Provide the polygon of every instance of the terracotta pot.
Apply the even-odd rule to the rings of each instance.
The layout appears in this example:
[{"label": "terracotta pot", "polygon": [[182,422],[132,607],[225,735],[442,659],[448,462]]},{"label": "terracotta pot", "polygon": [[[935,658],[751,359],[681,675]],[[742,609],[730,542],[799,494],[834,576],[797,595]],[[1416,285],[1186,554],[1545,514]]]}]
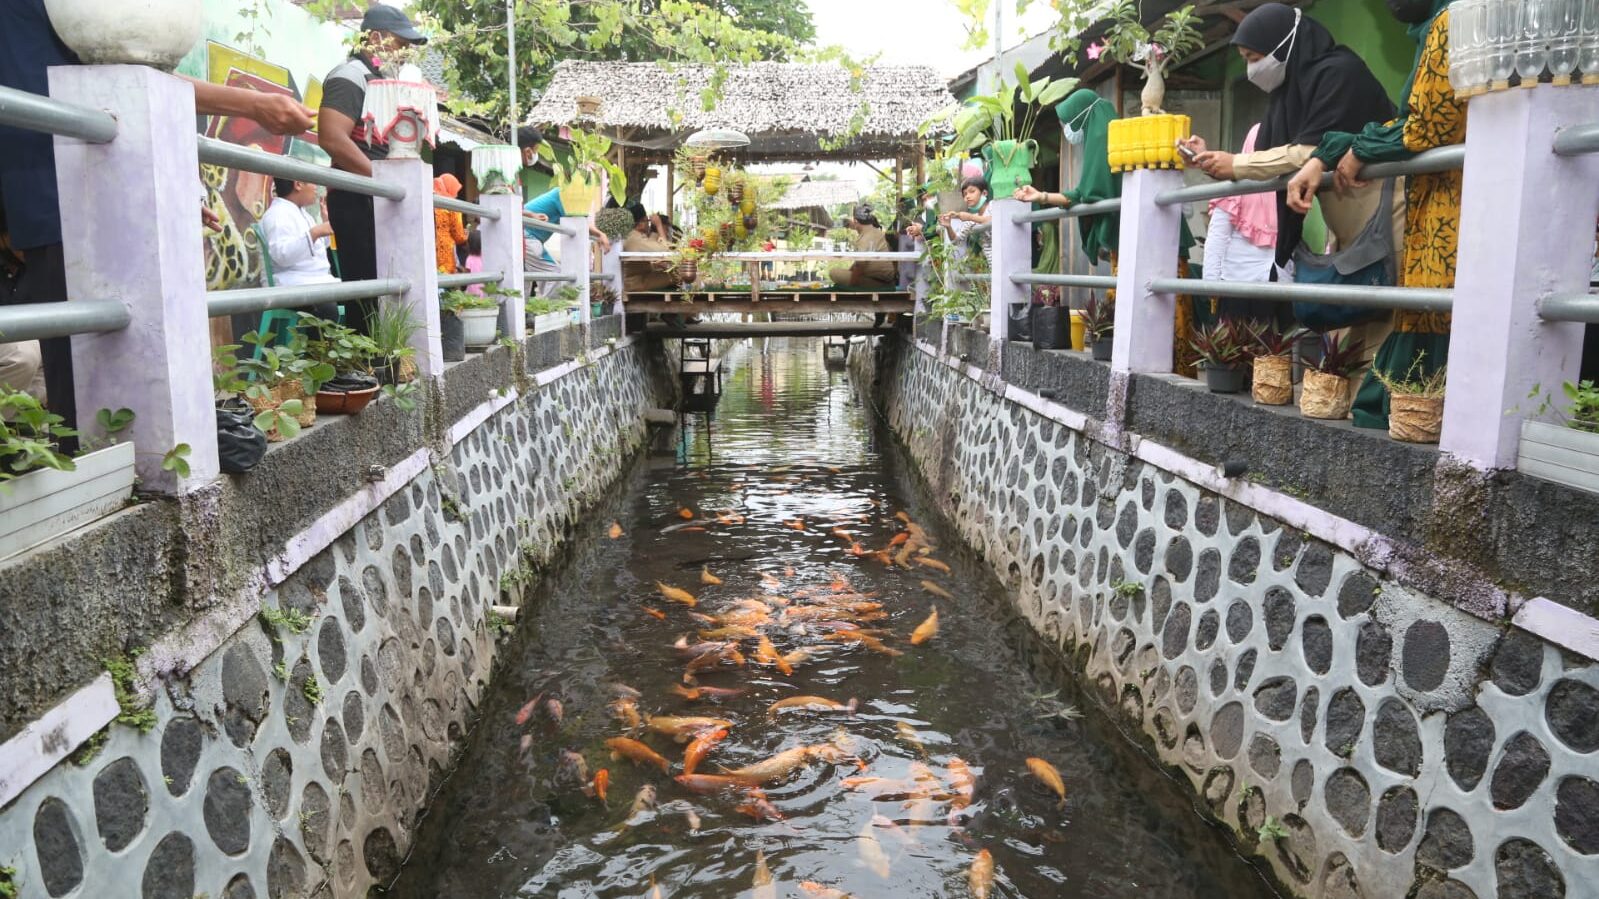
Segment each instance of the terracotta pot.
[{"label": "terracotta pot", "polygon": [[1390,397],[1389,436],[1398,441],[1425,444],[1439,443],[1444,400],[1443,396],[1422,396],[1394,394]]},{"label": "terracotta pot", "polygon": [[1264,405],[1287,405],[1293,403],[1292,356],[1259,356],[1254,359],[1252,390],[1252,396],[1255,402]]},{"label": "terracotta pot", "polygon": [[1309,418],[1328,420],[1342,420],[1348,417],[1353,399],[1348,378],[1308,369],[1304,375],[1303,385],[1299,405],[1302,414]]},{"label": "terracotta pot", "polygon": [[378,393],[380,388],[375,386],[370,388],[360,390],[335,392],[319,391],[315,397],[318,413],[353,415],[364,409]]}]

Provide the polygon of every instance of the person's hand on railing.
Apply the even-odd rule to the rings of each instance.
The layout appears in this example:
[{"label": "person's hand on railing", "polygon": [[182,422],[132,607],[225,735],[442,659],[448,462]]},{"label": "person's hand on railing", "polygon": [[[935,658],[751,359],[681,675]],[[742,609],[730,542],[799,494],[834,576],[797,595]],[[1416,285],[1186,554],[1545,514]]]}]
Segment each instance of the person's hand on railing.
[{"label": "person's hand on railing", "polygon": [[1204,151],[1197,153],[1194,159],[1194,165],[1216,180],[1230,181],[1235,180],[1234,154],[1224,151]]},{"label": "person's hand on railing", "polygon": [[1335,173],[1335,188],[1341,194],[1346,194],[1352,191],[1365,188],[1370,183],[1359,178],[1365,163],[1357,158],[1351,148],[1340,160]]},{"label": "person's hand on railing", "polygon": [[549,216],[543,213],[534,213],[525,213],[526,217],[541,222],[549,222]]},{"label": "person's hand on railing", "polygon": [[1325,173],[1325,164],[1320,160],[1313,157],[1305,163],[1297,174],[1290,180],[1286,194],[1286,201],[1289,208],[1298,214],[1308,214],[1317,194],[1322,179]]}]

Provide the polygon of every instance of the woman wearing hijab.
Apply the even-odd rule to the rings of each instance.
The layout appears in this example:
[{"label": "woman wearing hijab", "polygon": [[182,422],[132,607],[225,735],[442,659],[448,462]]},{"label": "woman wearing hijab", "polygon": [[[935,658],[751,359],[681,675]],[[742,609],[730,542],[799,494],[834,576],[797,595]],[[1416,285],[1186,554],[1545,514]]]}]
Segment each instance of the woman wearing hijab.
[{"label": "woman wearing hijab", "polygon": [[[1251,194],[1212,200],[1209,205],[1210,220],[1205,245],[1205,275],[1210,280],[1261,282],[1271,281],[1277,235],[1277,210],[1275,198],[1268,194]],[[1215,309],[1223,318],[1275,320],[1281,309],[1281,304],[1222,298]],[[1249,132],[1243,146],[1243,153],[1247,155],[1256,149],[1260,125],[1256,124]]]},{"label": "woman wearing hijab", "polygon": [[[1308,210],[1326,170],[1336,170],[1335,182],[1340,191],[1366,186],[1359,176],[1366,163],[1407,160],[1421,151],[1464,142],[1466,135],[1466,105],[1456,97],[1448,79],[1449,18],[1446,0],[1387,0],[1392,14],[1407,26],[1418,47],[1415,65],[1403,92],[1400,117],[1382,124],[1369,124],[1357,133],[1334,131],[1326,134],[1312,157],[1290,183],[1287,204],[1298,212]],[[1401,286],[1450,289],[1455,285],[1463,172],[1457,170],[1411,176],[1406,181],[1407,216],[1400,279]],[[1447,364],[1449,313],[1398,311],[1394,329],[1379,349],[1372,369],[1395,379],[1428,375]],[[1356,395],[1353,414],[1356,427],[1388,428],[1388,392],[1373,374],[1368,374]]]},{"label": "woman wearing hijab", "polygon": [[[1108,126],[1116,117],[1114,105],[1089,88],[1080,88],[1054,108],[1067,142],[1078,147],[1082,159],[1077,185],[1064,193],[1045,193],[1029,185],[1017,189],[1013,197],[1024,202],[1064,207],[1091,203],[1121,197],[1122,175],[1111,172],[1108,159]],[[1083,250],[1094,264],[1108,259],[1115,269],[1120,215],[1112,213],[1078,217],[1077,223]],[[1189,342],[1193,324],[1191,297],[1178,297],[1176,320],[1174,372],[1194,377],[1196,360]],[[1186,255],[1194,242],[1185,218],[1181,226],[1179,274],[1186,277]]]},{"label": "woman wearing hijab", "polygon": [[[460,212],[434,208],[435,230],[436,265],[439,273],[454,273],[457,269],[456,247],[468,239]],[[461,182],[452,174],[446,173],[434,179],[434,193],[454,199],[461,191]]]}]

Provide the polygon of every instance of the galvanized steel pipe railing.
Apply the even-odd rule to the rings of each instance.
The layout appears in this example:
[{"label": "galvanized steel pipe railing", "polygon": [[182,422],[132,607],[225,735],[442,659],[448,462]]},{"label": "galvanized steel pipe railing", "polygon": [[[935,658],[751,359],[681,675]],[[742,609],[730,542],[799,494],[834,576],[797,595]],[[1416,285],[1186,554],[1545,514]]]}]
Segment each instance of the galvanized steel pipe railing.
[{"label": "galvanized steel pipe railing", "polygon": [[118,129],[116,118],[107,112],[64,102],[29,92],[0,86],[0,123],[27,130],[74,138],[92,143],[109,143],[116,137]]},{"label": "galvanized steel pipe railing", "polygon": [[131,315],[126,305],[118,301],[85,301],[0,305],[0,343],[66,337],[80,334],[110,332],[124,329],[131,323]]},{"label": "galvanized steel pipe railing", "polygon": [[576,237],[576,231],[558,223],[538,220],[524,214],[524,226],[551,232],[568,237]]},{"label": "galvanized steel pipe railing", "polygon": [[403,293],[410,289],[410,282],[404,279],[378,279],[359,281],[282,287],[250,288],[207,292],[207,315],[213,317],[257,313],[272,309],[287,309],[302,308],[328,303],[362,300]]},{"label": "galvanized steel pipe railing", "polygon": [[[1408,161],[1389,163],[1375,163],[1365,166],[1362,172],[1362,179],[1372,180],[1447,171],[1461,168],[1465,160],[1465,145],[1452,145],[1422,152]],[[1282,191],[1286,189],[1292,176],[1285,176],[1267,181],[1243,181],[1210,183],[1186,187],[1156,195],[1156,205],[1167,206],[1181,203],[1198,202],[1257,193]],[[1329,172],[1322,180],[1322,190],[1333,186],[1333,175]]]},{"label": "galvanized steel pipe railing", "polygon": [[1553,146],[1555,154],[1565,157],[1577,156],[1599,152],[1599,123],[1589,123],[1563,129],[1556,135]]},{"label": "galvanized steel pipe railing", "polygon": [[500,216],[499,211],[482,205],[444,196],[434,195],[433,200],[434,207],[452,211],[475,215],[487,220],[498,221]]},{"label": "galvanized steel pipe railing", "polygon": [[1374,286],[1292,284],[1265,282],[1218,281],[1209,280],[1172,278],[1168,279],[1154,279],[1148,284],[1151,292],[1165,294],[1190,294],[1283,302],[1303,302],[1358,306],[1383,310],[1396,309],[1408,311],[1441,312],[1452,311],[1454,290]]},{"label": "galvanized steel pipe railing", "polygon": [[1113,276],[1079,275],[1070,274],[1036,273],[1029,272],[1011,275],[1012,283],[1026,285],[1058,286],[1076,288],[1111,290],[1117,286],[1117,279]]},{"label": "galvanized steel pipe railing", "polygon": [[1599,296],[1591,294],[1576,294],[1572,295],[1547,297],[1539,303],[1539,311],[1542,318],[1547,321],[1558,322],[1578,322],[1590,324],[1599,324]]},{"label": "galvanized steel pipe railing", "polygon": [[523,276],[526,281],[539,283],[552,282],[576,282],[576,276],[571,274],[556,272],[544,272],[526,271]]},{"label": "galvanized steel pipe railing", "polygon": [[406,191],[399,185],[343,171],[202,136],[198,138],[198,154],[200,163],[216,165],[278,177],[308,182],[335,189],[393,200],[403,200]]},{"label": "galvanized steel pipe railing", "polygon": [[442,289],[447,289],[481,284],[500,283],[504,282],[504,273],[499,271],[494,272],[441,274],[437,276],[437,286]]},{"label": "galvanized steel pipe railing", "polygon": [[1015,221],[1025,223],[1035,223],[1059,220],[1076,217],[1108,213],[1120,213],[1123,201],[1119,198],[1112,198],[1091,203],[1030,211],[1016,216]]}]

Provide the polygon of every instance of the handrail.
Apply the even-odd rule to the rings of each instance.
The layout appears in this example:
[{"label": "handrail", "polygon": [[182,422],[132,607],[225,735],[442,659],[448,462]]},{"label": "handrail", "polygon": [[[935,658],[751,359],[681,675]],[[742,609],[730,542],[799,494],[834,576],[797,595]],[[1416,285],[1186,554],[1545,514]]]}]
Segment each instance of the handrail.
[{"label": "handrail", "polygon": [[1029,285],[1058,286],[1078,288],[1112,290],[1117,286],[1116,276],[1077,275],[1072,274],[1038,273],[1027,272],[1011,275],[1011,281],[1016,284]]},{"label": "handrail", "polygon": [[558,272],[545,272],[525,271],[524,280],[531,282],[574,282],[578,279],[576,275]]},{"label": "handrail", "polygon": [[1108,213],[1119,213],[1122,207],[1121,198],[1111,198],[1090,203],[1058,208],[1052,208],[1030,211],[1016,216],[1014,220],[1023,223],[1034,223],[1061,220],[1068,218]]},{"label": "handrail", "polygon": [[538,220],[524,214],[523,218],[524,226],[554,233],[569,237],[576,237],[576,231],[557,223]]},{"label": "handrail", "polygon": [[73,138],[92,143],[109,143],[117,136],[118,122],[110,113],[11,88],[0,87],[0,123],[27,130]]},{"label": "handrail", "polygon": [[505,277],[503,272],[499,271],[490,272],[439,274],[437,278],[437,287],[445,289],[492,283],[502,283]]},{"label": "handrail", "polygon": [[0,305],[0,343],[66,337],[79,334],[98,333],[121,330],[130,325],[131,317],[127,305],[118,301],[75,301],[68,302],[38,303],[10,305]]},{"label": "handrail", "polygon": [[212,317],[256,313],[271,309],[301,308],[323,304],[368,299],[403,293],[410,289],[410,281],[403,279],[377,279],[372,280],[279,287],[234,289],[206,292],[207,316]]},{"label": "handrail", "polygon": [[475,215],[490,221],[498,221],[500,217],[499,211],[482,205],[444,196],[434,195],[433,200],[434,207],[462,213]]},{"label": "handrail", "polygon": [[228,167],[272,176],[304,181],[344,191],[395,200],[403,200],[406,194],[403,186],[299,160],[286,156],[268,153],[239,145],[201,136],[198,140],[198,156],[201,163]]},{"label": "handrail", "polygon": [[1539,304],[1539,311],[1542,318],[1547,321],[1558,322],[1581,322],[1591,324],[1599,324],[1599,296],[1592,294],[1574,294],[1570,295],[1545,297]]},{"label": "handrail", "polygon": [[1288,283],[1202,280],[1198,279],[1171,278],[1150,280],[1149,291],[1161,294],[1191,294],[1284,302],[1302,302],[1357,306],[1376,309],[1433,312],[1449,312],[1453,305],[1453,290],[1380,286],[1331,285]]},{"label": "handrail", "polygon": [[1589,154],[1599,152],[1599,122],[1568,127],[1557,133],[1553,145],[1556,155],[1567,157]]},{"label": "handrail", "polygon": [[[1368,180],[1450,171],[1461,168],[1465,160],[1465,145],[1452,145],[1422,152],[1411,159],[1401,162],[1374,163],[1363,167],[1362,178]],[[1160,206],[1214,200],[1228,197],[1285,190],[1292,176],[1286,175],[1275,179],[1264,181],[1240,181],[1208,183],[1181,188],[1156,195],[1155,202]],[[1333,174],[1323,176],[1321,187],[1325,189],[1333,185]]]},{"label": "handrail", "polygon": [[[920,261],[923,253],[907,251],[853,251],[805,250],[801,251],[770,251],[716,253],[714,259],[726,261],[761,262],[793,262],[814,259],[850,259],[864,261]],[[673,259],[677,254],[665,251],[623,251],[618,254],[623,261]]]}]

